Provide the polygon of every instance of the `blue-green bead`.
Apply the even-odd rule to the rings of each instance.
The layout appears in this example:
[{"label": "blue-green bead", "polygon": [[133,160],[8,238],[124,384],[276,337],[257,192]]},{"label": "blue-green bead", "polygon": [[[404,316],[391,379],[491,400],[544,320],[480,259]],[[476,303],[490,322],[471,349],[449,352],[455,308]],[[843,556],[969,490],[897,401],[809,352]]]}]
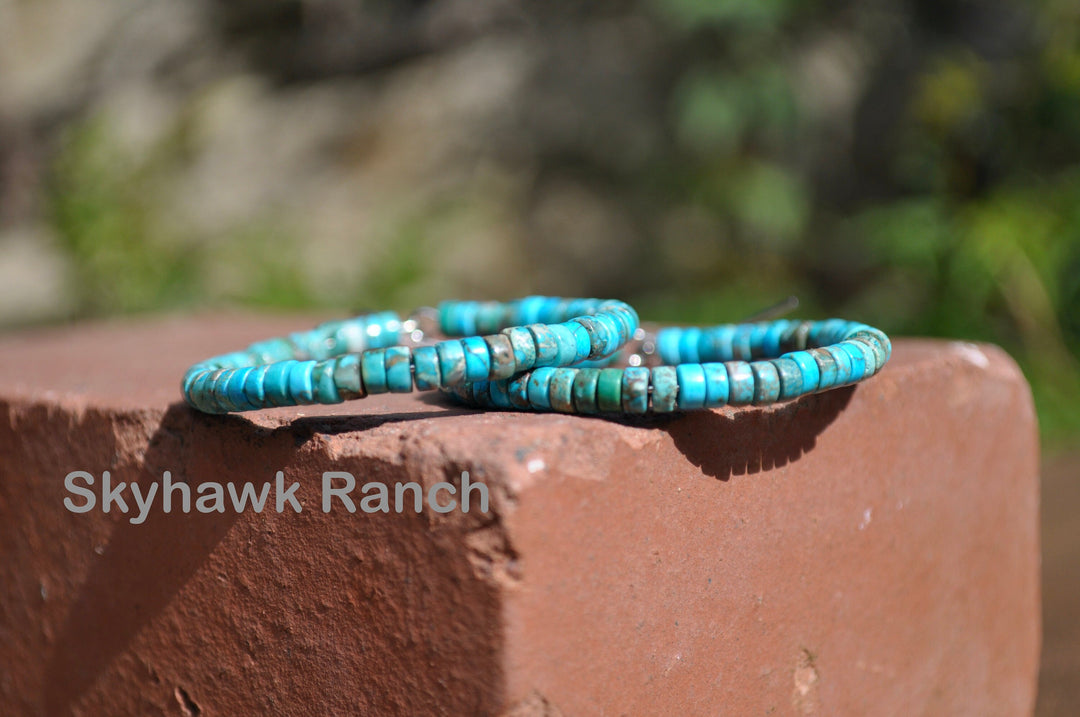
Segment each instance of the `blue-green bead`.
[{"label": "blue-green bead", "polygon": [[817,362],[811,353],[805,350],[799,350],[783,354],[780,358],[790,360],[797,365],[800,371],[801,381],[801,385],[800,394],[806,394],[812,393],[818,390],[820,378],[820,369]]},{"label": "blue-green bead", "polygon": [[489,377],[491,370],[491,359],[487,343],[482,336],[470,336],[461,341],[464,352],[466,365],[465,382],[484,380]]},{"label": "blue-green bead", "polygon": [[614,318],[607,314],[599,314],[594,317],[603,328],[605,339],[605,345],[603,351],[603,356],[610,356],[617,352],[622,344],[619,324]]},{"label": "blue-green bead", "polygon": [[528,388],[531,372],[526,372],[517,375],[508,381],[507,386],[507,395],[511,404],[514,408],[522,410],[530,408],[530,403],[528,393]]},{"label": "blue-green bead", "polygon": [[512,407],[507,390],[507,384],[506,380],[497,380],[489,382],[488,388],[491,404],[495,407],[504,409],[508,409]]},{"label": "blue-green bead", "polygon": [[314,395],[316,402],[324,404],[333,404],[343,402],[334,380],[335,359],[328,359],[318,363],[313,370]]},{"label": "blue-green bead", "polygon": [[802,372],[798,364],[790,358],[777,358],[770,361],[776,369],[779,378],[780,388],[778,400],[787,400],[804,394]]},{"label": "blue-green bead", "polygon": [[229,380],[227,387],[227,393],[232,404],[238,407],[238,410],[250,410],[258,408],[259,406],[251,404],[248,400],[244,390],[247,376],[251,374],[254,369],[253,367],[246,367],[235,370]]},{"label": "blue-green bead", "polygon": [[679,388],[676,368],[671,365],[656,367],[651,370],[651,380],[653,388],[652,395],[652,407],[655,412],[672,412],[676,409]]},{"label": "blue-green bead", "polygon": [[573,387],[573,400],[576,411],[583,414],[594,414],[598,412],[597,399],[597,384],[600,374],[600,369],[594,368],[579,368],[576,374]]},{"label": "blue-green bead", "polygon": [[649,397],[650,370],[642,366],[628,367],[623,370],[621,393],[622,408],[624,412],[634,414],[643,414],[648,411]]},{"label": "blue-green bead", "polygon": [[839,385],[838,376],[838,368],[836,359],[830,352],[823,348],[813,348],[805,352],[812,355],[818,365],[819,373],[818,390],[825,390],[833,387]]},{"label": "blue-green bead", "polygon": [[851,378],[853,366],[851,358],[849,354],[837,345],[833,344],[825,347],[823,349],[832,355],[836,361],[837,368],[836,385],[841,386],[847,384]]},{"label": "blue-green bead", "polygon": [[682,363],[679,351],[680,341],[682,330],[674,327],[660,329],[656,335],[656,344],[657,352],[661,360],[665,364],[674,365]]},{"label": "blue-green bead", "polygon": [[293,348],[291,342],[283,338],[276,338],[254,343],[249,347],[249,351],[259,356],[262,363],[271,363],[293,358]]},{"label": "blue-green bead", "polygon": [[597,383],[597,407],[599,412],[621,412],[622,369],[614,368],[606,368],[601,370]]},{"label": "blue-green bead", "polygon": [[199,373],[192,382],[189,394],[190,403],[201,411],[212,413],[217,413],[219,410],[214,402],[210,399],[207,387],[210,383],[210,379],[214,372],[208,369]]},{"label": "blue-green bead", "polygon": [[297,362],[290,368],[289,377],[289,391],[293,401],[297,404],[305,405],[314,403],[314,387],[312,377],[312,370],[317,362],[313,360]]},{"label": "blue-green bead", "polygon": [[762,345],[763,355],[772,358],[777,358],[783,353],[781,346],[782,338],[793,322],[786,320],[779,320],[767,325],[767,328],[764,334]]},{"label": "blue-green bead", "polygon": [[867,365],[865,356],[860,346],[854,342],[848,341],[843,341],[835,346],[849,355],[851,366],[850,374],[846,383],[854,383],[864,378],[867,374]]},{"label": "blue-green bead", "polygon": [[552,324],[548,327],[555,337],[557,342],[558,350],[555,361],[557,366],[569,366],[577,361],[577,339],[571,330],[564,324],[560,323]]},{"label": "blue-green bead", "polygon": [[406,393],[412,391],[411,351],[409,347],[397,346],[385,348],[384,360],[386,373],[387,386],[390,392],[399,393]]},{"label": "blue-green bead", "polygon": [[226,368],[215,372],[211,380],[210,390],[213,401],[219,406],[227,412],[241,410],[240,407],[234,404],[229,397],[227,387],[229,381],[236,369]]},{"label": "blue-green bead", "polygon": [[590,341],[590,350],[587,358],[590,360],[596,360],[602,358],[607,344],[606,335],[606,331],[599,321],[593,316],[581,316],[575,317],[572,321],[578,324],[585,330],[589,337]]},{"label": "blue-green bead", "polygon": [[558,341],[554,333],[544,324],[536,323],[527,327],[534,337],[536,348],[536,354],[535,367],[549,367],[555,365],[559,351]]},{"label": "blue-green bead", "polygon": [[527,392],[529,402],[533,408],[540,409],[551,409],[549,388],[550,382],[555,370],[550,367],[539,367],[532,372],[528,382]]},{"label": "blue-green bead", "polygon": [[701,362],[698,349],[702,333],[701,329],[692,327],[684,329],[678,344],[678,354],[680,363],[688,363],[695,364]]},{"label": "blue-green bead", "polygon": [[525,371],[530,370],[536,366],[536,345],[534,335],[525,327],[515,327],[503,331],[510,341],[513,351],[516,371]]},{"label": "blue-green bead", "polygon": [[412,354],[414,370],[414,377],[416,389],[422,391],[437,389],[440,384],[439,358],[435,346],[422,346],[413,349]]},{"label": "blue-green bead", "polygon": [[749,363],[741,361],[724,362],[728,374],[729,390],[728,404],[734,406],[748,405],[753,402],[755,389],[753,372]]},{"label": "blue-green bead", "polygon": [[297,362],[293,360],[285,360],[271,364],[264,377],[264,392],[267,402],[272,406],[286,406],[292,403],[289,391],[289,375],[292,365]]},{"label": "blue-green bead", "polygon": [[677,366],[676,370],[679,388],[677,402],[679,408],[683,410],[701,408],[705,406],[707,390],[704,371],[700,363],[684,363]]},{"label": "blue-green bead", "polygon": [[368,395],[387,393],[389,389],[387,382],[385,358],[385,349],[370,349],[361,354],[360,364],[362,380]]},{"label": "blue-green bead", "polygon": [[557,412],[568,413],[574,413],[573,396],[573,384],[578,370],[570,368],[558,368],[553,371],[548,387],[548,391],[550,407]]},{"label": "blue-green bead", "polygon": [[579,322],[569,321],[562,324],[569,329],[573,336],[575,341],[575,357],[573,362],[576,363],[587,360],[592,349],[591,339],[587,330]]},{"label": "blue-green bead", "polygon": [[334,371],[334,380],[339,392],[351,396],[365,396],[366,392],[363,387],[360,369],[360,354],[350,353],[335,360]]},{"label": "blue-green bead", "polygon": [[485,335],[483,339],[487,346],[491,366],[490,377],[495,380],[509,378],[517,372],[513,349],[510,339],[504,334]]},{"label": "blue-green bead", "polygon": [[466,360],[463,345],[459,340],[440,341],[435,346],[439,359],[439,366],[442,386],[447,387],[461,384],[465,380],[466,370]]},{"label": "blue-green bead", "polygon": [[729,397],[729,384],[727,370],[723,363],[715,362],[702,363],[706,386],[706,407],[714,407],[726,405]]},{"label": "blue-green bead", "polygon": [[766,323],[753,324],[750,332],[749,345],[751,356],[755,359],[761,358],[767,355],[765,349],[765,344],[771,324]]},{"label": "blue-green bead", "polygon": [[753,403],[757,405],[773,403],[778,400],[780,393],[780,380],[776,366],[767,360],[758,360],[750,364],[755,380],[755,389]]},{"label": "blue-green bead", "polygon": [[528,325],[541,321],[540,316],[546,302],[546,297],[534,296],[524,298],[520,301],[518,309],[519,315],[516,323]]},{"label": "blue-green bead", "polygon": [[270,365],[262,365],[254,368],[251,372],[246,375],[244,385],[244,393],[248,403],[253,406],[260,408],[267,406],[267,400],[265,395],[264,382],[266,373]]},{"label": "blue-green bead", "polygon": [[751,324],[742,324],[736,326],[733,333],[733,358],[738,361],[748,362],[754,359],[751,343],[752,335],[755,327]]}]

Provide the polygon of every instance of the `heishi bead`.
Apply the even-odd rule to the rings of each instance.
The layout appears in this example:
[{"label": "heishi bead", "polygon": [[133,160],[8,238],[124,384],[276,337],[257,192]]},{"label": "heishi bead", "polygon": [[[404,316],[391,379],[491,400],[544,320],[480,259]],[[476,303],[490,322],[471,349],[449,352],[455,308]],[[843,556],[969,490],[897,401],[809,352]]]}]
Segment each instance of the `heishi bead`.
[{"label": "heishi bead", "polygon": [[706,387],[706,398],[705,403],[706,407],[714,407],[726,405],[729,397],[729,384],[727,370],[723,363],[715,362],[702,363]]},{"label": "heishi bead", "polygon": [[648,411],[650,370],[642,366],[637,367],[628,367],[623,370],[621,392],[621,404],[624,412],[634,414],[643,414]]},{"label": "heishi bead", "polygon": [[866,358],[859,345],[848,341],[843,341],[837,345],[837,348],[848,354],[851,365],[851,369],[849,377],[846,383],[854,383],[864,378],[867,374],[867,365]]},{"label": "heishi bead", "polygon": [[483,339],[487,345],[491,365],[490,374],[491,378],[496,379],[510,378],[516,371],[516,365],[513,348],[509,338],[503,334],[494,334],[483,337]]},{"label": "heishi bead", "polygon": [[286,406],[290,404],[288,378],[291,366],[296,361],[286,360],[271,364],[264,377],[264,391],[266,400],[270,406]]},{"label": "heishi bead", "polygon": [[805,352],[814,358],[819,368],[819,373],[818,390],[825,390],[838,385],[838,371],[837,362],[831,353],[823,348],[812,348]]},{"label": "heishi bead", "polygon": [[781,349],[781,341],[783,336],[793,322],[786,320],[779,320],[770,324],[768,324],[762,341],[762,346],[763,356],[773,358],[779,357],[783,352]]},{"label": "heishi bead", "polygon": [[592,343],[588,331],[578,322],[569,321],[562,324],[569,329],[575,340],[576,354],[574,360],[574,364],[588,359],[592,349]]},{"label": "heishi bead", "polygon": [[749,362],[754,358],[751,346],[751,339],[754,325],[737,325],[733,334],[733,358],[737,361]]},{"label": "heishi bead", "polygon": [[674,365],[682,363],[679,352],[680,341],[682,330],[677,328],[666,328],[658,331],[656,335],[656,344],[657,352],[663,364]]},{"label": "heishi bead", "polygon": [[313,360],[309,360],[294,363],[289,372],[289,394],[297,404],[305,405],[314,403],[314,388],[312,378],[312,370],[317,362]]},{"label": "heishi bead", "polygon": [[572,368],[556,368],[553,372],[548,385],[550,406],[553,410],[564,413],[574,413],[573,396],[573,386],[577,370]]},{"label": "heishi bead", "polygon": [[750,351],[752,358],[757,359],[768,356],[765,347],[765,343],[769,330],[770,324],[757,323],[751,325],[749,344]]},{"label": "heishi bead", "polygon": [[491,359],[488,346],[483,337],[479,336],[471,336],[461,340],[466,362],[465,381],[470,382],[488,379],[491,371]]},{"label": "heishi bead", "polygon": [[652,393],[652,407],[655,412],[671,412],[675,410],[677,403],[679,385],[675,367],[669,366],[654,367],[651,371]]},{"label": "heishi bead", "polygon": [[587,414],[593,414],[599,411],[597,403],[597,385],[601,370],[596,368],[579,368],[576,374],[573,387],[573,400],[575,409],[580,413]]},{"label": "heishi bead", "polygon": [[528,400],[532,408],[545,409],[550,409],[551,405],[550,400],[549,385],[555,369],[548,367],[539,367],[532,372],[528,382],[527,390]]},{"label": "heishi bead", "polygon": [[190,395],[193,404],[202,411],[212,413],[216,413],[221,412],[216,403],[210,400],[208,388],[210,384],[210,378],[213,374],[213,371],[205,370],[198,375],[192,383]]},{"label": "heishi bead", "polygon": [[744,361],[733,361],[724,363],[727,370],[729,383],[729,395],[728,404],[734,406],[750,405],[753,401],[754,395],[754,375],[749,363]]},{"label": "heishi bead", "polygon": [[336,363],[334,359],[328,359],[318,363],[313,370],[314,394],[317,402],[325,404],[335,404],[343,401],[334,380],[334,370]]},{"label": "heishi bead", "polygon": [[536,345],[534,335],[526,327],[514,327],[503,331],[510,341],[513,351],[516,371],[528,371],[536,366]]},{"label": "heishi bead", "polygon": [[226,389],[230,402],[241,410],[251,410],[259,407],[249,402],[244,390],[247,377],[254,369],[253,367],[243,367],[235,370],[230,378]]},{"label": "heishi bead", "polygon": [[360,363],[362,380],[369,395],[388,393],[385,359],[385,349],[369,349],[362,354]]},{"label": "heishi bead", "polygon": [[678,386],[677,404],[679,409],[693,409],[705,407],[707,392],[705,373],[700,363],[683,363],[676,367]]},{"label": "heishi bead", "polygon": [[556,358],[557,365],[562,366],[569,366],[577,361],[577,339],[571,330],[565,325],[561,323],[548,325],[550,330],[556,339],[558,350]]},{"label": "heishi bead", "polygon": [[867,342],[857,339],[849,339],[842,343],[853,347],[861,353],[866,367],[862,377],[869,377],[877,373],[879,369],[878,359],[878,355],[873,346]]},{"label": "heishi bead", "polygon": [[232,374],[233,370],[227,368],[216,371],[212,375],[209,387],[212,401],[221,408],[224,412],[228,412],[238,410],[238,407],[232,404],[228,397],[227,390],[227,383]]},{"label": "heishi bead", "polygon": [[783,354],[780,359],[787,359],[793,361],[800,369],[802,389],[801,394],[808,394],[817,391],[820,378],[820,370],[817,362],[809,352],[804,350],[799,350]]},{"label": "heishi bead", "polygon": [[758,360],[750,364],[754,376],[755,386],[753,404],[758,405],[772,403],[778,400],[780,393],[780,380],[776,366],[767,360]]},{"label": "heishi bead", "polygon": [[777,358],[770,361],[776,369],[779,378],[780,388],[778,399],[783,400],[794,398],[804,393],[801,367],[795,361],[789,358]]},{"label": "heishi bead", "polygon": [[489,382],[488,388],[489,396],[492,405],[498,408],[506,409],[513,408],[508,395],[506,381],[504,380],[496,380]]},{"label": "heishi bead", "polygon": [[507,386],[507,395],[512,406],[517,409],[526,409],[530,408],[530,403],[528,395],[528,386],[531,375],[531,372],[525,372],[517,375],[508,381]]},{"label": "heishi bead", "polygon": [[334,370],[334,381],[341,395],[363,397],[367,395],[362,382],[360,370],[360,354],[351,353],[336,359]]},{"label": "heishi bead", "polygon": [[250,346],[249,350],[259,356],[262,363],[271,363],[292,358],[292,346],[290,342],[282,338],[276,338],[255,343]]},{"label": "heishi bead", "polygon": [[837,345],[829,345],[822,349],[832,355],[836,362],[837,368],[836,385],[841,386],[847,384],[851,376],[853,367],[851,358],[849,354]]},{"label": "heishi bead", "polygon": [[384,362],[386,370],[386,376],[387,386],[390,392],[399,393],[406,393],[412,391],[411,351],[408,347],[400,346],[385,348]]},{"label": "heishi bead", "polygon": [[442,386],[446,387],[458,385],[464,381],[466,372],[466,362],[464,349],[460,341],[456,340],[440,341],[435,346],[439,359],[439,366]]},{"label": "heishi bead", "polygon": [[527,327],[534,337],[536,348],[536,354],[535,367],[548,367],[554,365],[557,359],[559,348],[557,339],[555,335],[546,324],[534,323]]},{"label": "heishi bead", "polygon": [[245,396],[249,404],[262,408],[266,405],[266,398],[264,388],[264,381],[269,365],[262,365],[257,367],[245,377],[244,390]]},{"label": "heishi bead", "polygon": [[439,358],[435,346],[422,346],[413,349],[412,354],[414,373],[414,378],[416,389],[422,391],[437,389],[440,385],[441,378],[439,364]]},{"label": "heishi bead", "polygon": [[610,356],[616,353],[623,342],[620,336],[620,330],[617,320],[606,314],[598,314],[596,317],[598,324],[604,328],[606,340],[603,356]]},{"label": "heishi bead", "polygon": [[595,360],[603,357],[606,344],[606,337],[600,324],[594,316],[583,316],[581,317],[575,317],[572,321],[579,324],[588,333],[590,340],[590,350],[587,358],[591,360]]},{"label": "heishi bead", "polygon": [[703,332],[697,328],[688,328],[683,330],[678,343],[678,351],[679,363],[700,363],[701,359],[698,350],[699,341]]},{"label": "heishi bead", "polygon": [[599,412],[619,412],[622,406],[621,401],[622,369],[606,368],[601,370],[597,382],[597,407]]}]

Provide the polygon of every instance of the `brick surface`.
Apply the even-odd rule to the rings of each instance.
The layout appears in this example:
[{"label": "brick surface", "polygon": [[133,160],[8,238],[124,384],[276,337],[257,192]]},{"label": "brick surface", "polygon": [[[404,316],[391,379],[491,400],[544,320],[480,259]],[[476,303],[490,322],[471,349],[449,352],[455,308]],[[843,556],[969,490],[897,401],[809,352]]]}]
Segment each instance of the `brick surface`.
[{"label": "brick surface", "polygon": [[[179,404],[178,379],[188,363],[305,325],[307,321],[232,316],[210,319],[179,318],[25,333],[0,341],[0,714],[512,714],[517,715],[1028,714],[1034,703],[1039,644],[1037,435],[1029,390],[1012,360],[990,345],[898,340],[891,365],[867,383],[768,409],[727,410],[631,421],[464,410],[432,396],[384,396],[332,407],[305,407],[222,417],[198,415]],[[298,481],[303,512],[163,513],[158,506],[141,525],[116,511],[75,514],[64,508],[64,477],[74,469],[148,487],[170,470],[173,480],[272,483],[279,469],[287,482]],[[359,482],[456,482],[464,469],[491,489],[491,512],[350,514],[340,506],[321,511],[321,475],[327,470],[352,472]]]}]

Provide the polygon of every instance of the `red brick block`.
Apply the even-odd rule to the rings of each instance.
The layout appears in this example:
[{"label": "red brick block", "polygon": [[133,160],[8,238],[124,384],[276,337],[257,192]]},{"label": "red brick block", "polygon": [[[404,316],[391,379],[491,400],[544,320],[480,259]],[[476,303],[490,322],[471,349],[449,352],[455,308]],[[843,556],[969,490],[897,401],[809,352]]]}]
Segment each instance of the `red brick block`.
[{"label": "red brick block", "polygon": [[[178,404],[178,380],[188,363],[307,323],[238,317],[90,326],[0,339],[0,661],[0,714],[511,714],[515,715],[1030,714],[1034,703],[1039,643],[1037,434],[1029,389],[1014,363],[995,346],[897,340],[892,363],[867,383],[764,410],[750,408],[621,421],[571,416],[473,412],[428,396],[381,396],[333,407],[306,407],[223,417],[200,415]],[[426,491],[443,482],[460,489],[464,470],[489,490],[489,510],[351,512],[338,499],[323,513],[323,473],[348,472],[361,485],[415,482]],[[268,493],[265,509],[203,513],[182,511],[182,491],[174,488],[172,512],[162,512],[164,472],[175,483],[232,483]],[[130,485],[106,514],[100,490],[105,473],[156,497],[141,523]],[[93,475],[96,507],[78,514],[86,498],[64,486],[73,470]],[[278,470],[283,489],[295,482],[299,514],[287,498],[277,511]]]}]

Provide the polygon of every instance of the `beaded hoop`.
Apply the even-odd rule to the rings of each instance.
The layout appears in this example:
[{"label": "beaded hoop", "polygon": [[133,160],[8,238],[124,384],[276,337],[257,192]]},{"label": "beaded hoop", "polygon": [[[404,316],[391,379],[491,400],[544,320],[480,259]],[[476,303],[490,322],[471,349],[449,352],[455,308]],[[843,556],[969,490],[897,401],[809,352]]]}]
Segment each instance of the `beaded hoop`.
[{"label": "beaded hoop", "polygon": [[415,346],[401,345],[402,332],[413,335],[394,312],[382,312],[323,324],[312,330],[252,344],[245,350],[218,356],[191,366],[180,385],[185,399],[192,407],[211,414],[315,403],[332,404],[379,393],[451,388],[481,381],[499,381],[532,369],[606,363],[638,330],[638,318],[632,307],[618,300],[570,299],[534,296],[508,302],[443,302],[436,311],[443,335],[468,337]]},{"label": "beaded hoop", "polygon": [[883,332],[863,324],[834,319],[818,322],[780,321],[699,328],[665,328],[656,333],[656,352],[663,365],[616,368],[541,367],[506,379],[476,382],[454,387],[449,391],[467,404],[481,407],[591,414],[613,412],[636,414],[716,407],[769,404],[862,381],[880,371],[891,355],[891,342]]}]

